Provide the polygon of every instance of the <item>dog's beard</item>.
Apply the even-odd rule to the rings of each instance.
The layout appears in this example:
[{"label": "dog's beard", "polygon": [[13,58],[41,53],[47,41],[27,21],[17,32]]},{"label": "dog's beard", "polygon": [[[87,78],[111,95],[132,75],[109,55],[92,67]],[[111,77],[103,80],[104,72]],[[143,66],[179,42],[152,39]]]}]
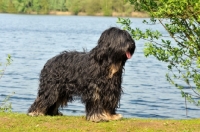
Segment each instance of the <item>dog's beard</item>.
[{"label": "dog's beard", "polygon": [[129,59],[133,56],[131,54],[128,50],[126,53],[126,57]]}]

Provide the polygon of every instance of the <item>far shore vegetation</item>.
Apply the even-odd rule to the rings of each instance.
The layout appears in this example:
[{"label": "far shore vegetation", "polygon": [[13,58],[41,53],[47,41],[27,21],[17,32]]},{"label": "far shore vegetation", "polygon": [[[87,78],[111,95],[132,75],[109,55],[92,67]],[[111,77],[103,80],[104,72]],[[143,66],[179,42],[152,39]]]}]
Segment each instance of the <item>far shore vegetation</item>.
[{"label": "far shore vegetation", "polygon": [[141,12],[135,12],[134,10],[134,6],[130,4],[130,2],[129,1],[121,0],[0,0],[0,13],[29,14],[40,14],[61,15],[80,15],[101,16],[111,16],[132,17],[148,17],[148,14],[144,12],[140,11]]}]

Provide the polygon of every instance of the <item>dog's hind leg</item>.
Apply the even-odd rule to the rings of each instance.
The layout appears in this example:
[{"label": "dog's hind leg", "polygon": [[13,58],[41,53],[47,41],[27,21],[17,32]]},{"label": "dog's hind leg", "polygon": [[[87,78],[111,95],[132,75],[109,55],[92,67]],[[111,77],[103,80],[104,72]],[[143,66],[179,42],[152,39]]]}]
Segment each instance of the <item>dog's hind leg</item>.
[{"label": "dog's hind leg", "polygon": [[59,113],[58,107],[59,109],[60,105],[59,101],[56,102],[51,106],[48,108],[48,110],[46,114],[49,115],[53,116],[58,115],[63,115],[60,111]]},{"label": "dog's hind leg", "polygon": [[68,98],[70,97],[65,94],[61,95],[63,96],[60,95],[58,99],[53,105],[48,108],[47,115],[52,115],[53,116],[57,115],[62,116],[63,114],[58,110],[60,106],[61,107],[66,106],[68,101],[71,99],[72,101],[72,97]]},{"label": "dog's hind leg", "polygon": [[39,90],[38,96],[35,101],[31,106],[28,111],[28,115],[32,116],[47,115],[52,115],[56,113],[55,111],[58,109],[59,105],[57,104],[58,96],[58,92],[54,91],[54,92],[49,91],[45,93],[44,93],[40,91]]},{"label": "dog's hind leg", "polygon": [[28,111],[28,115],[31,116],[37,116],[46,115],[46,108],[45,107],[41,107],[38,105],[42,103],[39,98],[39,96],[31,106]]}]

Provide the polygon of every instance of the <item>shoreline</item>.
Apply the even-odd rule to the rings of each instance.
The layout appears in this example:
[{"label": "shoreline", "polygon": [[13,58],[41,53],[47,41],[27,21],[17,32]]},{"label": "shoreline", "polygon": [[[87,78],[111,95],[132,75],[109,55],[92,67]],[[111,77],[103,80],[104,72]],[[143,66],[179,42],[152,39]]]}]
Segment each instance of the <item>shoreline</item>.
[{"label": "shoreline", "polygon": [[[111,16],[110,14],[110,17],[133,17],[142,18],[149,17],[148,14],[140,12],[132,12],[131,15],[126,15],[125,13],[121,13],[113,12]],[[62,15],[66,16],[64,15],[68,16],[75,15],[71,12],[66,11],[68,12],[55,11],[52,11],[48,13],[50,14],[48,15]],[[88,15],[88,14],[84,12],[80,12],[76,15],[79,16],[106,16],[104,15],[102,14],[104,13],[96,13],[93,15]]]},{"label": "shoreline", "polygon": [[[88,15],[87,13],[83,12],[79,12],[78,14],[74,14],[74,13],[68,11],[64,12],[60,11],[50,11],[50,12],[46,14],[42,13],[34,12],[24,13],[4,13],[6,14],[25,14],[30,15],[28,14],[33,15],[50,15],[65,16],[97,16],[112,17],[125,17],[140,18],[147,18],[150,16],[146,13],[140,12],[132,12],[131,15],[126,15],[128,14],[124,13],[113,12],[112,15],[106,16],[102,14],[104,13],[96,13],[92,15]],[[0,13],[5,14],[3,13],[5,12],[0,12]]]}]

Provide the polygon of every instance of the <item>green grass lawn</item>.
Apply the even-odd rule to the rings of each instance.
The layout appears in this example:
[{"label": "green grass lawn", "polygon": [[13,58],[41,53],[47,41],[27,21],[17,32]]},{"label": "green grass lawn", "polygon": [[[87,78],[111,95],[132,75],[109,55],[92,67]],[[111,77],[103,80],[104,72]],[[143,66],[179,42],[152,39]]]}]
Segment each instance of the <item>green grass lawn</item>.
[{"label": "green grass lawn", "polygon": [[85,120],[85,117],[81,116],[46,116],[32,117],[25,115],[27,114],[11,113],[2,113],[1,111],[0,116],[0,132],[13,132],[17,131],[22,132],[42,132],[46,131],[51,132],[82,132],[86,131],[97,132],[132,132],[153,132],[157,131],[162,132],[200,132],[200,119],[177,120],[153,119],[147,119],[129,118],[125,118],[121,120],[117,121],[103,122],[98,123],[90,122]]}]

